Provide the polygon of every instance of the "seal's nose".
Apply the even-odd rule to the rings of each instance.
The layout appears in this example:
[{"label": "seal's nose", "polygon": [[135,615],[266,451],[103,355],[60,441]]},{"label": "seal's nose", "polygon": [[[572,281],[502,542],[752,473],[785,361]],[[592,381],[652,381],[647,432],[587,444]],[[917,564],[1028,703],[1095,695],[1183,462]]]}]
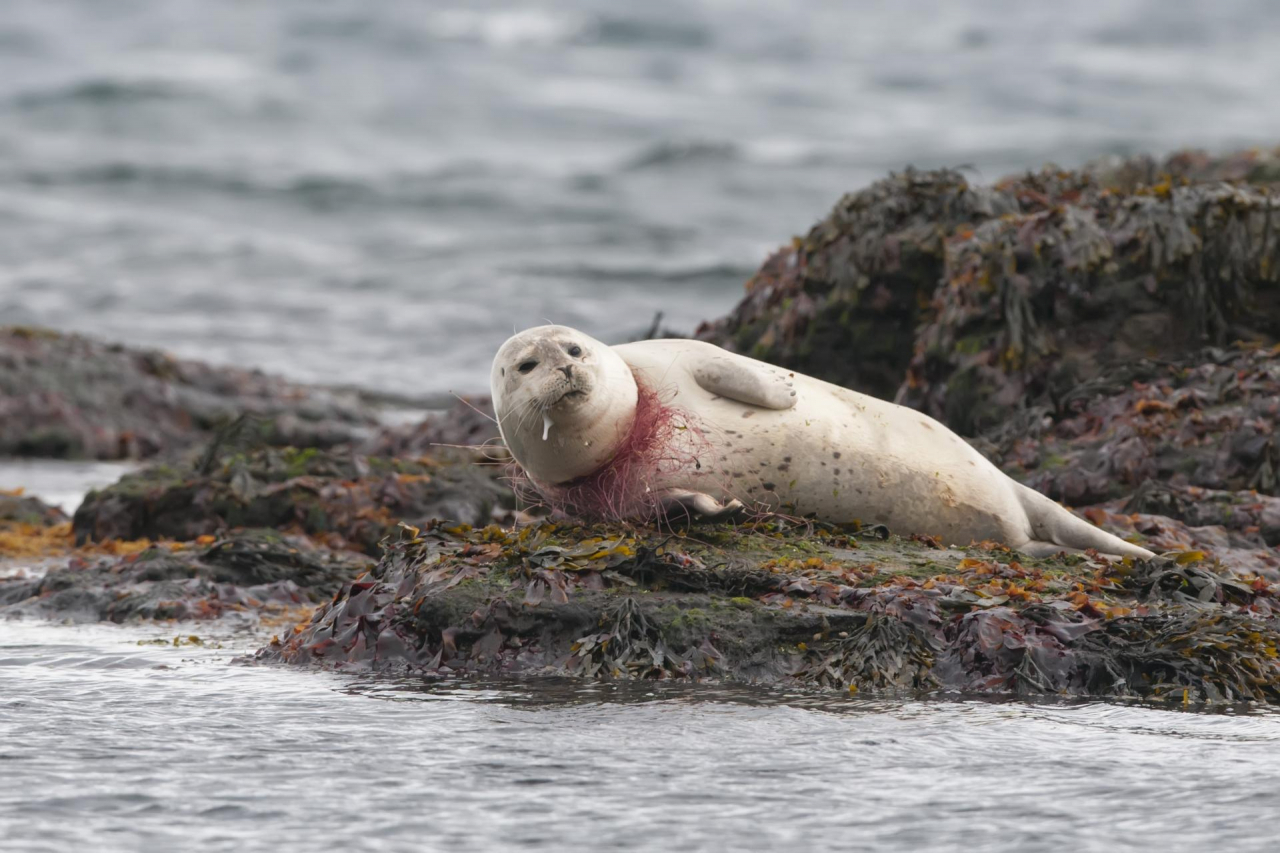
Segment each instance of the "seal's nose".
[{"label": "seal's nose", "polygon": [[571,379],[572,365],[567,365],[556,369],[563,372],[567,378]]}]

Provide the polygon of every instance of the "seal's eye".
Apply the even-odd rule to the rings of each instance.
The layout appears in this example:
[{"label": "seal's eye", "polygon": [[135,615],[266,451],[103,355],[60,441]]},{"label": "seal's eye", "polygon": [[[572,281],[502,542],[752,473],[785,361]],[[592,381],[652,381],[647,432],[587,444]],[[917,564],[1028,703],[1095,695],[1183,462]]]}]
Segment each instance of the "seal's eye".
[{"label": "seal's eye", "polygon": [[582,353],[582,349],[577,345],[572,345],[568,350],[568,354],[573,357],[579,357]]},{"label": "seal's eye", "polygon": [[535,360],[529,360],[520,364],[518,367],[519,372],[523,374],[527,374],[536,367],[538,362]]}]

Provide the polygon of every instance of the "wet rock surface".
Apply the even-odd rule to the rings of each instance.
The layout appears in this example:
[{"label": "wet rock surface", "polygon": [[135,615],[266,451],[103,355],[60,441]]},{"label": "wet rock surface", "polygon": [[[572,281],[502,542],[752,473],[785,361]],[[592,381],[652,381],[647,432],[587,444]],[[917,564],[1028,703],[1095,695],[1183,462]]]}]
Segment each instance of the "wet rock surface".
[{"label": "wet rock surface", "polygon": [[370,566],[370,561],[354,553],[319,548],[302,537],[284,536],[273,530],[243,530],[221,538],[205,537],[189,543],[142,543],[127,553],[111,555],[77,553],[52,565],[42,576],[0,579],[0,616],[31,616],[79,621],[126,621],[136,619],[208,619],[237,613],[289,621],[301,618],[312,606],[333,595],[341,586]]},{"label": "wet rock surface", "polygon": [[825,528],[802,530],[773,520],[739,528],[696,528],[687,534],[604,527],[576,528],[545,523],[521,529],[446,527],[406,529],[368,577],[351,583],[303,629],[259,652],[259,660],[446,674],[561,674],[613,678],[711,678],[853,691],[1093,696],[1193,703],[1280,702],[1276,587],[1260,579],[1247,581],[1196,556],[1122,565],[1080,556],[1028,561],[989,542],[963,551],[940,549],[930,543]]},{"label": "wet rock surface", "polygon": [[0,456],[107,459],[145,458],[206,443],[219,426],[246,412],[261,416],[256,428],[269,444],[324,448],[370,435],[377,421],[356,394],[299,385],[255,371],[214,367],[198,362],[174,358],[162,352],[101,343],[80,336],[20,327],[0,327]]},{"label": "wet rock surface", "polygon": [[464,453],[405,459],[365,456],[348,449],[261,448],[184,465],[156,465],[126,476],[109,488],[89,493],[75,514],[73,525],[77,543],[137,538],[188,540],[243,527],[268,527],[310,534],[331,547],[377,554],[379,541],[402,520],[423,523],[433,518],[446,518],[465,523],[485,524],[514,505],[514,497],[500,479],[502,467],[481,465]]},{"label": "wet rock surface", "polygon": [[0,526],[30,525],[35,526],[47,526],[63,524],[69,520],[63,511],[35,497],[23,495],[22,490],[10,491],[0,490]]},{"label": "wet rock surface", "polygon": [[1011,415],[1004,424],[985,433],[978,445],[1011,475],[1055,499],[1077,507],[1129,495],[1150,482],[1234,492],[1252,491],[1275,497],[1280,480],[1280,350],[1257,349],[1212,349],[1172,362],[1139,360],[1073,390],[1059,400],[1056,408],[1042,407]]}]

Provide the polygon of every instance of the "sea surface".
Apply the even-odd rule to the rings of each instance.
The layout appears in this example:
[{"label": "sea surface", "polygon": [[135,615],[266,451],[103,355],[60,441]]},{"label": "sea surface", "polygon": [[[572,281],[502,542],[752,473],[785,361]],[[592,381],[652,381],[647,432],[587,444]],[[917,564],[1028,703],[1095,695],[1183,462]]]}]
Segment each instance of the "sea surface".
[{"label": "sea surface", "polygon": [[1273,851],[1275,794],[1280,782],[1280,717],[1273,713],[1198,714],[1099,704],[1055,705],[861,700],[738,688],[583,683],[570,680],[468,683],[386,679],[230,664],[243,638],[202,634],[208,627],[71,627],[19,622],[0,631],[0,850],[396,851],[611,850],[1088,851]]},{"label": "sea surface", "polygon": [[[1267,0],[1002,0],[531,2],[468,0],[4,0],[0,14],[0,323],[40,324],[317,382],[361,385],[419,397],[484,389],[491,355],[511,330],[546,321],[575,324],[611,343],[645,333],[657,313],[676,332],[727,311],[765,254],[821,217],[840,196],[906,164],[964,166],[977,181],[1053,161],[1069,167],[1099,156],[1202,146],[1218,150],[1280,142],[1280,4]],[[872,700],[739,688],[534,682],[434,683],[235,664],[266,637],[221,626],[81,626],[0,620],[0,850],[759,850],[1274,851],[1274,811],[1280,780],[1280,715],[1260,711],[1209,714],[1115,705]],[[3,462],[0,489],[22,486],[72,512],[85,490],[114,481],[122,465]],[[2,560],[0,574],[41,571]]]},{"label": "sea surface", "polygon": [[1103,154],[1280,143],[1280,4],[1270,0],[876,0],[648,0],[644,2],[440,0],[5,0],[0,15],[0,321],[51,325],[218,362],[262,367],[303,379],[426,394],[483,390],[493,352],[513,329],[548,321],[577,325],[610,343],[644,333],[659,310],[676,332],[726,312],[766,254],[822,217],[842,194],[909,164],[967,166],[977,181],[1053,161],[1072,166]]}]

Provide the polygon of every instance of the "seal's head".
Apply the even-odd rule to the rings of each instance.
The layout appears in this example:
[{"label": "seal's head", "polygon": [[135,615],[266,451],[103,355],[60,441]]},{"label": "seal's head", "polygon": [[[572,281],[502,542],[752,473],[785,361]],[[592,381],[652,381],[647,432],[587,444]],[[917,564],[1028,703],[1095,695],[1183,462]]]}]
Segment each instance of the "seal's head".
[{"label": "seal's head", "polygon": [[500,430],[511,454],[535,482],[556,485],[590,475],[612,459],[629,435],[636,416],[638,389],[630,367],[610,347],[572,328],[552,325],[529,329],[508,339],[498,351],[491,372],[491,392]]}]

